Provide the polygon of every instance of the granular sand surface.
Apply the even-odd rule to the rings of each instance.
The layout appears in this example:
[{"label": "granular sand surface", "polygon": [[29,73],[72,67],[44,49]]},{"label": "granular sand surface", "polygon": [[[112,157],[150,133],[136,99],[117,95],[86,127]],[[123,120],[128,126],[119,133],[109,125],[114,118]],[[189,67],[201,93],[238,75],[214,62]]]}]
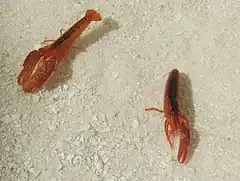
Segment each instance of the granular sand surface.
[{"label": "granular sand surface", "polygon": [[[240,60],[239,47],[240,41],[240,2],[236,0],[231,1],[207,0],[150,0],[146,1],[136,0],[131,1],[123,0],[60,0],[56,1],[36,0],[11,1],[3,0],[0,3],[0,97],[0,181],[170,181],[225,181],[240,180],[240,140],[240,117],[238,113],[240,102]],[[99,11],[104,19],[100,22],[93,22],[76,43],[77,47],[86,48],[85,52],[80,49],[71,49],[67,61],[62,61],[41,90],[34,94],[25,94],[17,83],[16,79],[26,55],[45,39],[56,39],[60,34],[60,28],[67,29],[85,14],[87,8],[93,8]],[[184,111],[190,123],[191,139],[190,161],[185,165],[176,162],[177,149],[172,151],[166,140],[163,116],[156,112],[144,112],[145,107],[163,107],[164,86],[169,72],[175,67],[182,73],[185,102]]]}]

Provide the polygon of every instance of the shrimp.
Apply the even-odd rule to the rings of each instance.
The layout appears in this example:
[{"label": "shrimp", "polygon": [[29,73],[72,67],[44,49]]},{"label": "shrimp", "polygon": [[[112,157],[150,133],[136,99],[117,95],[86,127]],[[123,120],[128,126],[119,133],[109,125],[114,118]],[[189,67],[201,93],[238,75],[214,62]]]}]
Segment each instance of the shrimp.
[{"label": "shrimp", "polygon": [[22,66],[22,69],[17,79],[18,84],[23,87],[23,91],[28,93],[33,92],[42,87],[43,85],[50,76],[55,69],[58,62],[64,58],[68,54],[69,50],[73,45],[73,44],[79,37],[82,33],[89,25],[93,21],[101,21],[102,19],[99,13],[92,9],[88,9],[84,17],[78,21],[71,27],[66,31],[56,40],[52,43],[36,50],[31,51],[26,57]]},{"label": "shrimp", "polygon": [[180,85],[180,74],[178,70],[177,69],[173,69],[170,73],[167,81],[165,86],[164,101],[164,106],[163,111],[157,108],[146,108],[145,111],[147,111],[154,110],[164,114],[165,119],[166,117],[165,124],[165,133],[168,141],[172,149],[173,147],[173,140],[175,136],[179,133],[180,137],[180,141],[177,159],[179,163],[184,163],[186,160],[189,151],[190,143],[190,134],[188,120],[184,117],[180,111],[180,97],[179,93]]}]

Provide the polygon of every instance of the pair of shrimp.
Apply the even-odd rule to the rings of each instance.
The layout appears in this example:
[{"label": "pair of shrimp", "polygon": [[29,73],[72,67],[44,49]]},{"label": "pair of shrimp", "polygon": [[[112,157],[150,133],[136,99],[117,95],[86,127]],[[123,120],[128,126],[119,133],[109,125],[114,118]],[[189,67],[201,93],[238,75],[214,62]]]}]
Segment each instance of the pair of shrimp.
[{"label": "pair of shrimp", "polygon": [[22,86],[24,92],[33,92],[42,87],[43,85],[50,76],[55,69],[59,61],[63,59],[68,53],[73,44],[79,37],[82,33],[89,25],[93,21],[101,21],[101,15],[94,10],[90,9],[86,11],[85,16],[74,24],[73,26],[64,33],[56,40],[51,44],[30,52],[25,59],[20,73],[17,80],[18,84]]},{"label": "pair of shrimp", "polygon": [[[50,76],[56,67],[59,61],[63,59],[68,53],[73,44],[92,21],[101,21],[101,15],[94,10],[90,9],[86,11],[85,16],[77,22],[69,29],[64,33],[55,41],[51,44],[30,52],[25,59],[23,64],[22,69],[18,77],[18,84],[22,86],[24,92],[33,92],[42,87],[47,80]],[[173,147],[173,138],[180,132],[180,142],[178,154],[178,161],[181,163],[185,162],[188,153],[190,142],[190,135],[188,121],[181,113],[179,108],[180,104],[179,88],[180,86],[180,74],[177,69],[173,69],[170,73],[169,77],[166,84],[164,98],[164,111],[156,108],[149,108],[145,109],[146,111],[155,110],[164,113],[164,117],[166,118],[165,125],[165,131],[167,139],[171,147]]]},{"label": "pair of shrimp", "polygon": [[188,155],[190,144],[190,134],[188,121],[183,115],[180,111],[181,100],[180,99],[180,74],[178,70],[177,69],[173,69],[169,74],[169,76],[165,86],[164,101],[164,106],[163,110],[161,110],[157,108],[146,108],[145,110],[147,111],[154,110],[164,114],[165,119],[165,133],[168,141],[172,149],[173,147],[173,141],[175,136],[179,134],[180,138],[180,141],[177,158],[178,162],[182,163],[186,162],[187,157]]}]

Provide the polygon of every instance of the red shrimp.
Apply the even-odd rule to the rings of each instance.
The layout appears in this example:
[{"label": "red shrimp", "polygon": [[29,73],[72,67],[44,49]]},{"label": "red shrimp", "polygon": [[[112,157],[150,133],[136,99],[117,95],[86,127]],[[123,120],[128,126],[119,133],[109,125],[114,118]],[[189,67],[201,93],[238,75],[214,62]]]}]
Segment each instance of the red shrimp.
[{"label": "red shrimp", "polygon": [[55,69],[58,62],[64,58],[68,54],[69,50],[73,45],[73,44],[79,37],[82,33],[89,25],[93,21],[101,21],[102,19],[100,14],[94,10],[90,9],[86,11],[86,13],[84,17],[78,21],[64,33],[55,41],[51,44],[38,49],[39,50],[34,50],[29,53],[24,61],[22,68],[17,80],[18,84],[22,86],[24,92],[33,92],[38,89],[41,88],[46,81],[50,76]]},{"label": "red shrimp", "polygon": [[165,86],[164,103],[164,107],[163,111],[157,108],[147,108],[145,109],[146,111],[153,110],[163,113],[164,113],[165,121],[165,133],[168,141],[172,149],[173,147],[173,141],[174,137],[178,134],[180,135],[180,141],[177,159],[179,163],[184,163],[186,160],[188,155],[190,144],[190,134],[188,120],[184,117],[180,111],[180,102],[181,104],[180,95],[180,74],[178,70],[177,69],[173,69],[170,73],[167,81]]}]

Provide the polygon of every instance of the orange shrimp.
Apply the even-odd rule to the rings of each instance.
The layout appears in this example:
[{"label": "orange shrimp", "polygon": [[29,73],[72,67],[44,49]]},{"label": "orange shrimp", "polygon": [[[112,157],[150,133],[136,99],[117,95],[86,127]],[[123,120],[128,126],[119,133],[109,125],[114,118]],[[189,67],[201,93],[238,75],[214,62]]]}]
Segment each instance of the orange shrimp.
[{"label": "orange shrimp", "polygon": [[173,140],[175,136],[179,133],[180,133],[180,141],[177,159],[178,159],[178,162],[183,163],[185,162],[189,151],[190,143],[190,134],[188,120],[184,117],[180,111],[180,94],[179,96],[180,88],[180,74],[178,70],[177,69],[173,69],[170,73],[170,74],[166,83],[165,89],[164,100],[164,109],[163,111],[157,108],[146,108],[145,111],[154,110],[159,112],[164,113],[164,117],[166,118],[165,123],[165,133],[168,141],[172,149],[173,147]]},{"label": "orange shrimp", "polygon": [[59,61],[63,59],[68,53],[73,44],[79,37],[82,33],[89,25],[93,21],[101,21],[102,19],[100,14],[94,10],[90,9],[86,11],[85,16],[77,22],[69,29],[64,33],[55,41],[51,44],[30,52],[25,59],[20,73],[17,80],[18,84],[22,86],[24,92],[33,92],[38,89],[42,87],[42,86],[49,77],[54,70]]}]

